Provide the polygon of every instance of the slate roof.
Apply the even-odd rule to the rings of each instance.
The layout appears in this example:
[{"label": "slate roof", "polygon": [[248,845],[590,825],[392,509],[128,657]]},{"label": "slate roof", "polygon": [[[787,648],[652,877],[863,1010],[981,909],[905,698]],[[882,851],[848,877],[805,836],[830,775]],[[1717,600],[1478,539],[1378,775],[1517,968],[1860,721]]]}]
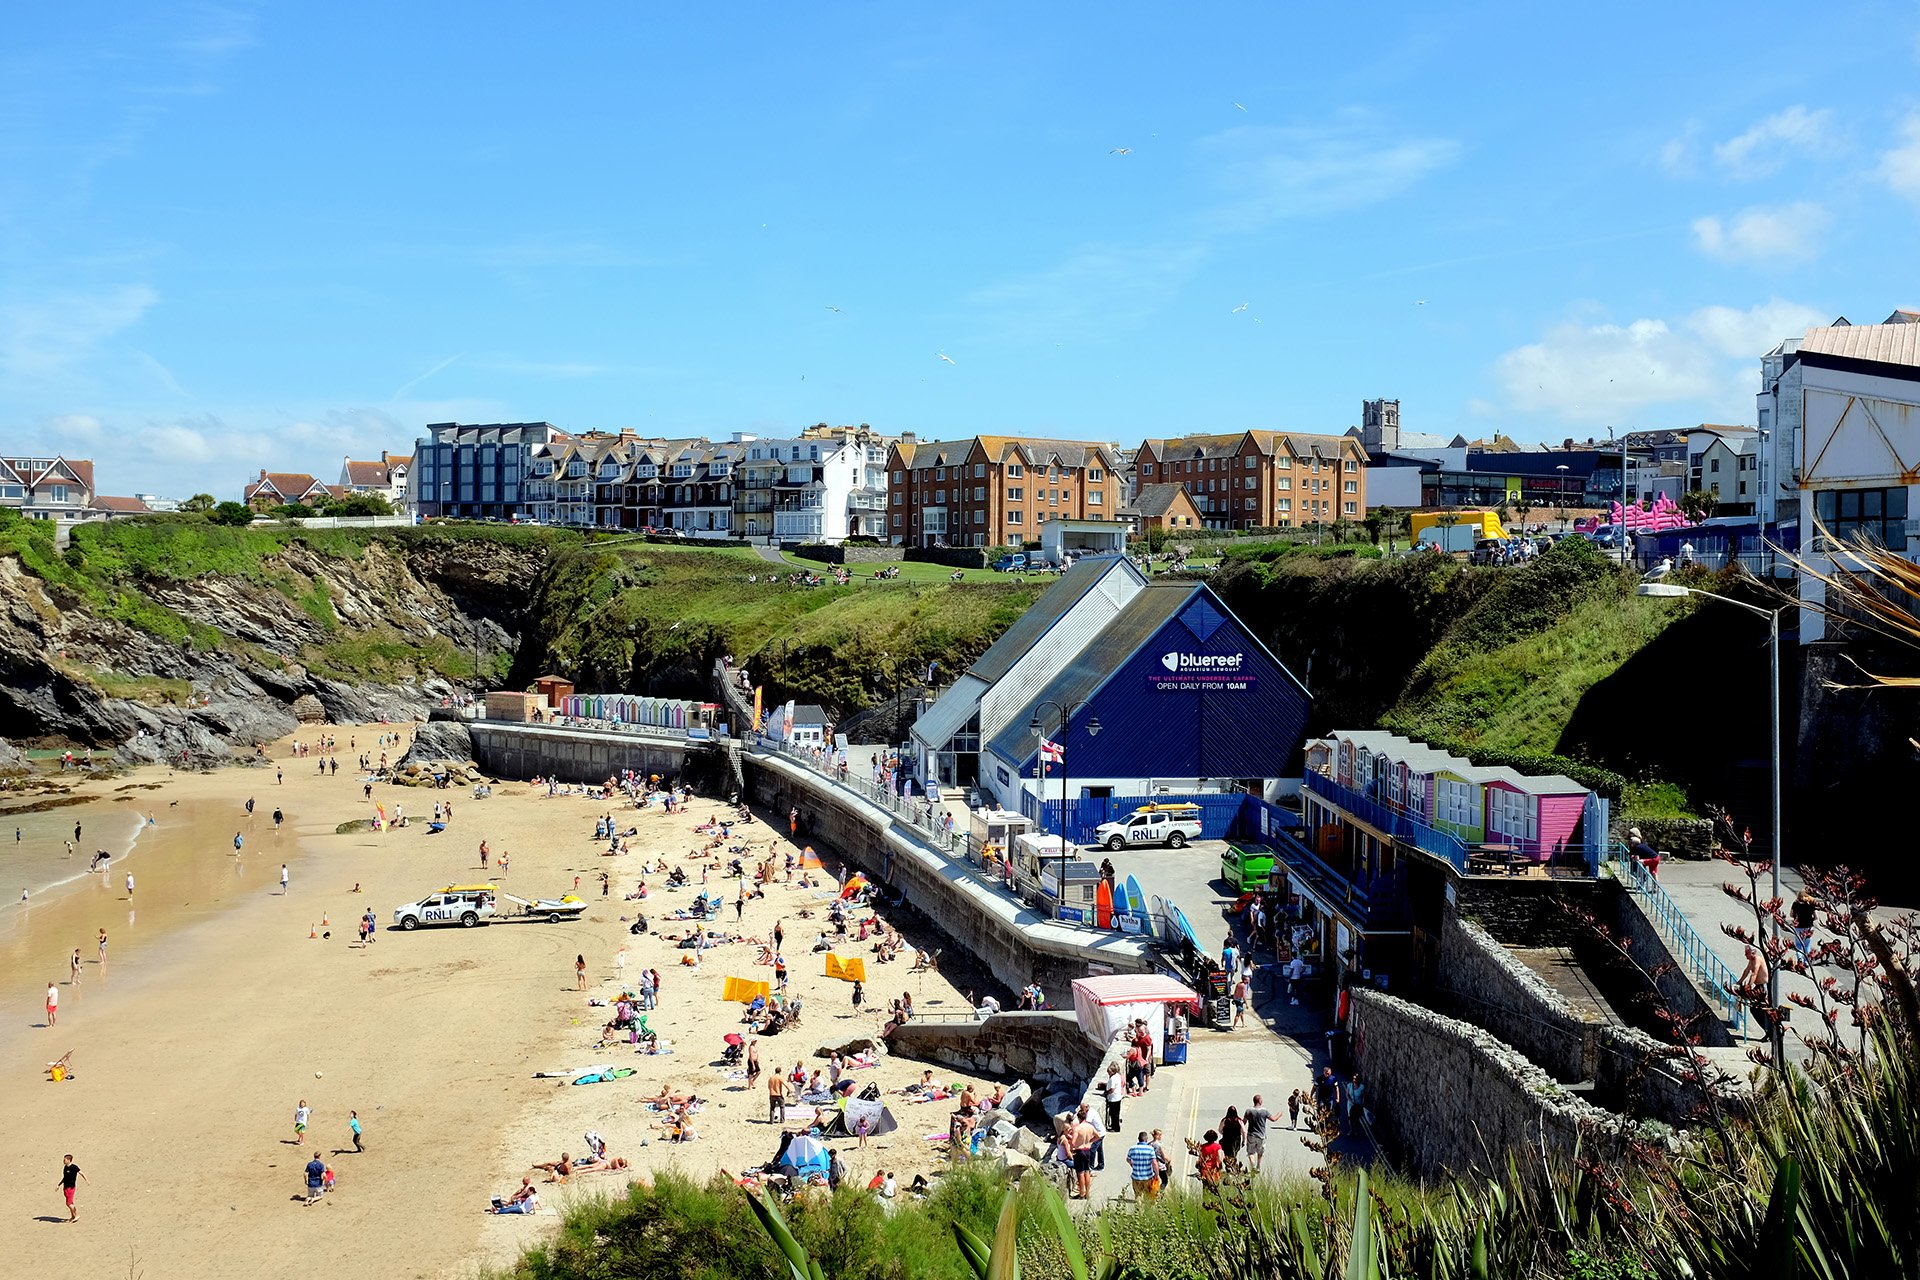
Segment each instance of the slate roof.
[{"label": "slate roof", "polygon": [[1185,491],[1183,486],[1176,483],[1157,483],[1141,486],[1136,501],[1122,510],[1126,513],[1149,517],[1165,517]]}]

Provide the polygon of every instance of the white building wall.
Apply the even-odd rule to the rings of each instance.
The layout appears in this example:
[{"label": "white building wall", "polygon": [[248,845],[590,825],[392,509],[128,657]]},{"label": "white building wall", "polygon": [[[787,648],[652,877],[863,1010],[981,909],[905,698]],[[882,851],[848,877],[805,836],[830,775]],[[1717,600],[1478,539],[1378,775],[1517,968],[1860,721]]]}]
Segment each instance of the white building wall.
[{"label": "white building wall", "polygon": [[[1855,489],[1905,489],[1909,514],[1904,524],[1905,546],[1900,552],[1908,559],[1920,559],[1920,485],[1913,482],[1920,473],[1920,370],[1912,380],[1797,365],[1801,395],[1796,414],[1798,449],[1794,467],[1801,478],[1799,512],[1802,558],[1817,574],[1831,570],[1834,560],[1815,534],[1819,493]],[[1825,588],[1814,574],[1800,574],[1801,601],[1815,606],[1824,602]],[[1802,639],[1809,642],[1825,637],[1825,619],[1810,608],[1802,612]]]}]

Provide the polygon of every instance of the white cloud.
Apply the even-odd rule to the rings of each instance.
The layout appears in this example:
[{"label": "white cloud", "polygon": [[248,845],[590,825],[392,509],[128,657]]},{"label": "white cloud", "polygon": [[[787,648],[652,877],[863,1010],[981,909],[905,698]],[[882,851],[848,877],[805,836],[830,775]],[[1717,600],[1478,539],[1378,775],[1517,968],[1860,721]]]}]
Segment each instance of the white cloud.
[{"label": "white cloud", "polygon": [[1701,128],[1697,121],[1690,121],[1683,133],[1664,144],[1657,156],[1660,167],[1671,176],[1679,178],[1689,178],[1695,176],[1697,169],[1697,146]]},{"label": "white cloud", "polygon": [[1505,409],[1581,424],[1635,426],[1635,416],[1658,405],[1683,408],[1682,418],[1744,422],[1751,417],[1756,360],[1778,341],[1821,321],[1821,313],[1800,304],[1775,299],[1751,308],[1705,306],[1675,320],[1642,317],[1627,324],[1567,322],[1552,327],[1541,341],[1510,350],[1494,361],[1493,372]]},{"label": "white cloud", "polygon": [[0,373],[23,378],[44,378],[68,369],[88,356],[103,342],[137,322],[158,299],[158,294],[146,285],[124,285],[99,293],[70,292],[43,294],[0,303]]},{"label": "white cloud", "polygon": [[1879,175],[1894,192],[1920,203],[1920,111],[1907,116],[1901,126],[1902,143],[1882,154]]},{"label": "white cloud", "polygon": [[79,443],[89,443],[101,439],[106,426],[98,417],[83,413],[71,413],[53,417],[46,422],[46,429],[53,437]]},{"label": "white cloud", "polygon": [[1229,199],[1213,213],[1213,221],[1225,230],[1251,230],[1285,218],[1323,215],[1376,204],[1399,195],[1429,175],[1453,162],[1460,150],[1458,142],[1438,137],[1392,137],[1362,113],[1347,113],[1326,124],[1300,126],[1239,126],[1200,141],[1201,155],[1217,166],[1217,180]]},{"label": "white cloud", "polygon": [[1796,105],[1756,123],[1743,133],[1714,147],[1714,158],[1730,177],[1741,180],[1758,179],[1776,171],[1788,160],[1790,152],[1813,153],[1832,144],[1831,111],[1826,109],[1811,111],[1801,105]]},{"label": "white cloud", "polygon": [[1805,201],[1779,206],[1755,206],[1742,211],[1724,223],[1717,215],[1699,218],[1692,225],[1696,245],[1704,254],[1725,261],[1781,264],[1802,261],[1818,256],[1823,247],[1820,238],[1832,221],[1827,211],[1819,204]]}]

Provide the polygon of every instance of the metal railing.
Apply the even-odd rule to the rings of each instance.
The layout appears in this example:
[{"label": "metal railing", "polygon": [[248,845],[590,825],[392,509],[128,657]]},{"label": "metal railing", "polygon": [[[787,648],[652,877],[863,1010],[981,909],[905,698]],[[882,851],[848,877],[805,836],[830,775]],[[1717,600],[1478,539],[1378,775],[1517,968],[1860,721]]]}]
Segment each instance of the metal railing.
[{"label": "metal railing", "polygon": [[1666,938],[1675,958],[1700,985],[1729,1026],[1743,1036],[1747,1030],[1748,1014],[1747,1003],[1736,994],[1737,977],[1694,927],[1684,912],[1659,883],[1654,872],[1630,855],[1624,844],[1613,843],[1609,851],[1620,879],[1644,902],[1649,918]]},{"label": "metal railing", "polygon": [[[916,838],[976,885],[1016,905],[1052,912],[1057,903],[1047,902],[1037,907],[999,875],[988,871],[978,843],[970,833],[957,827],[947,829],[943,820],[947,810],[922,796],[894,794],[888,787],[874,782],[850,762],[844,773],[827,751],[744,736],[752,751],[776,755],[799,764],[838,787],[886,811],[912,831]],[[1082,929],[1095,936],[1109,936],[1113,931],[1054,915],[1053,922],[1067,928]]]},{"label": "metal railing", "polygon": [[1468,872],[1466,843],[1458,837],[1433,827],[1377,801],[1324,775],[1310,770],[1305,777],[1305,790],[1324,799],[1366,824],[1393,838],[1447,861],[1464,876]]}]

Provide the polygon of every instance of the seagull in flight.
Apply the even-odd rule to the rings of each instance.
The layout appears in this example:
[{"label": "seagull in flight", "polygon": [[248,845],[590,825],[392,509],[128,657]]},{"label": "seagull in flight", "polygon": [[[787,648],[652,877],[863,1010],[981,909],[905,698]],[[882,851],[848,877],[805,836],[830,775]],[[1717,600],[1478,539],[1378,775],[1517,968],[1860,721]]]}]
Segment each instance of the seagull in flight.
[{"label": "seagull in flight", "polygon": [[1127,147],[1111,148],[1109,154],[1122,156],[1130,154],[1132,149]]},{"label": "seagull in flight", "polygon": [[1245,112],[1248,110],[1244,105],[1236,101],[1232,105],[1238,110]]},{"label": "seagull in flight", "polygon": [[1232,309],[1232,314],[1238,314],[1245,311],[1249,308],[1250,303],[1244,302]]},{"label": "seagull in flight", "polygon": [[1418,299],[1415,304],[1417,306],[1422,306],[1427,305],[1427,299]]},{"label": "seagull in flight", "polygon": [[842,309],[836,306],[828,305],[824,308],[837,314],[841,313]]},{"label": "seagull in flight", "polygon": [[937,353],[940,360],[950,365],[957,365],[957,362],[945,354],[943,350]]}]

